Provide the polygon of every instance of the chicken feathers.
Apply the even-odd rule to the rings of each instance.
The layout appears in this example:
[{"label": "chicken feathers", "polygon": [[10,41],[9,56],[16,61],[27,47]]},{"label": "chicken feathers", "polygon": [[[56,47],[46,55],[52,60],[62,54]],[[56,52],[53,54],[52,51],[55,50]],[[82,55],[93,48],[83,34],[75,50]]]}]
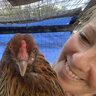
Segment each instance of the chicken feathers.
[{"label": "chicken feathers", "polygon": [[58,80],[56,74],[53,69],[52,69],[47,61],[46,61],[44,57],[40,52],[36,46],[36,44],[31,35],[27,35],[17,34],[11,38],[7,45],[2,57],[0,64],[0,96],[65,96],[65,95],[63,91],[58,82]]}]

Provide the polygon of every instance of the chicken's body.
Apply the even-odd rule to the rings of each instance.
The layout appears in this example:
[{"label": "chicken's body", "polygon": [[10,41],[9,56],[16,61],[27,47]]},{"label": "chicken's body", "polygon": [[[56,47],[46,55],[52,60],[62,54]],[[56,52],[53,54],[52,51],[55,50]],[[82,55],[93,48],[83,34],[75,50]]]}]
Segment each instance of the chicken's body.
[{"label": "chicken's body", "polygon": [[[9,42],[2,57],[2,59],[0,63],[0,96],[65,96],[63,91],[60,86],[58,82],[56,74],[50,66],[48,62],[46,61],[44,57],[37,48],[33,39],[30,35],[25,35],[17,34],[19,35],[15,35]],[[26,63],[27,65],[25,69],[25,67]],[[19,65],[19,69],[18,67]]]}]

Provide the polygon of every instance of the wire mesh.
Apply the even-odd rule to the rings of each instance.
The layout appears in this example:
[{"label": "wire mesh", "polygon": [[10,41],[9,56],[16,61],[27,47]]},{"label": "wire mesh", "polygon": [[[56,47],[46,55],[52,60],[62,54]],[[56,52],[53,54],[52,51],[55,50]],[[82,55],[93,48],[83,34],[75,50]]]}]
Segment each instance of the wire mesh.
[{"label": "wire mesh", "polygon": [[[52,65],[57,59],[59,55],[62,48],[62,47],[66,41],[69,37],[70,36],[70,32],[57,32],[59,33],[55,32],[57,33],[37,33],[33,34],[35,33],[29,34],[32,35],[36,42],[37,46],[41,52],[45,57],[48,62]],[[1,58],[7,43],[12,36],[14,36],[14,34],[3,34],[1,35],[0,36],[0,60]],[[5,38],[7,39],[4,39]]]},{"label": "wire mesh", "polygon": [[33,3],[28,4],[24,5],[17,6],[13,6],[6,0],[0,0],[0,23],[6,24],[13,23],[11,24],[16,23],[24,23],[40,21],[46,19],[51,18],[55,16],[63,16],[64,12],[64,11],[77,8],[80,7],[82,7],[83,10],[87,4],[88,4],[90,0],[44,0]]}]

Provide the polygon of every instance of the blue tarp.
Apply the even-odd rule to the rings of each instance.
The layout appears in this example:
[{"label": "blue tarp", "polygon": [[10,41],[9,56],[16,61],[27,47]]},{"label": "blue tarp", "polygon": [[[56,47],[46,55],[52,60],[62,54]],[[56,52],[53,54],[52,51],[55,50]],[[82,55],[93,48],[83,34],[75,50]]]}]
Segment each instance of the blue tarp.
[{"label": "blue tarp", "polygon": [[[62,48],[62,47],[66,41],[70,36],[70,32],[53,32],[55,33],[49,32],[51,33],[33,33],[31,34],[34,38],[39,49],[51,65],[53,65],[51,64],[55,62],[53,61],[56,61],[59,55]],[[38,26],[51,25],[62,25],[69,24],[71,17],[67,18],[67,17],[65,18],[60,18],[47,20],[39,22],[31,23],[28,24],[28,26],[36,26],[40,25]],[[0,60],[2,56],[2,54],[4,51],[4,49],[6,45],[9,40],[14,34],[1,34],[0,37]],[[16,24],[12,25],[0,25],[1,28],[2,26],[4,27],[11,26],[9,27],[13,26],[17,27],[18,26],[26,26],[26,24]]]}]

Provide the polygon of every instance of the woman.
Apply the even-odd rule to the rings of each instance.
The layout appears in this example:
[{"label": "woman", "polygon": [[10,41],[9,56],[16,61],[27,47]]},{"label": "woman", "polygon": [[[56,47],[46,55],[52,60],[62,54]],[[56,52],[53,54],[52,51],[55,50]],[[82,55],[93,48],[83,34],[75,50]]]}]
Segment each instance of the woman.
[{"label": "woman", "polygon": [[72,35],[66,43],[63,48],[59,57],[58,61],[57,61],[55,66],[54,69],[56,72],[61,86],[64,90],[66,92],[67,96],[94,96],[95,93],[96,95],[96,16],[95,18],[85,25],[80,31],[73,34]]}]

